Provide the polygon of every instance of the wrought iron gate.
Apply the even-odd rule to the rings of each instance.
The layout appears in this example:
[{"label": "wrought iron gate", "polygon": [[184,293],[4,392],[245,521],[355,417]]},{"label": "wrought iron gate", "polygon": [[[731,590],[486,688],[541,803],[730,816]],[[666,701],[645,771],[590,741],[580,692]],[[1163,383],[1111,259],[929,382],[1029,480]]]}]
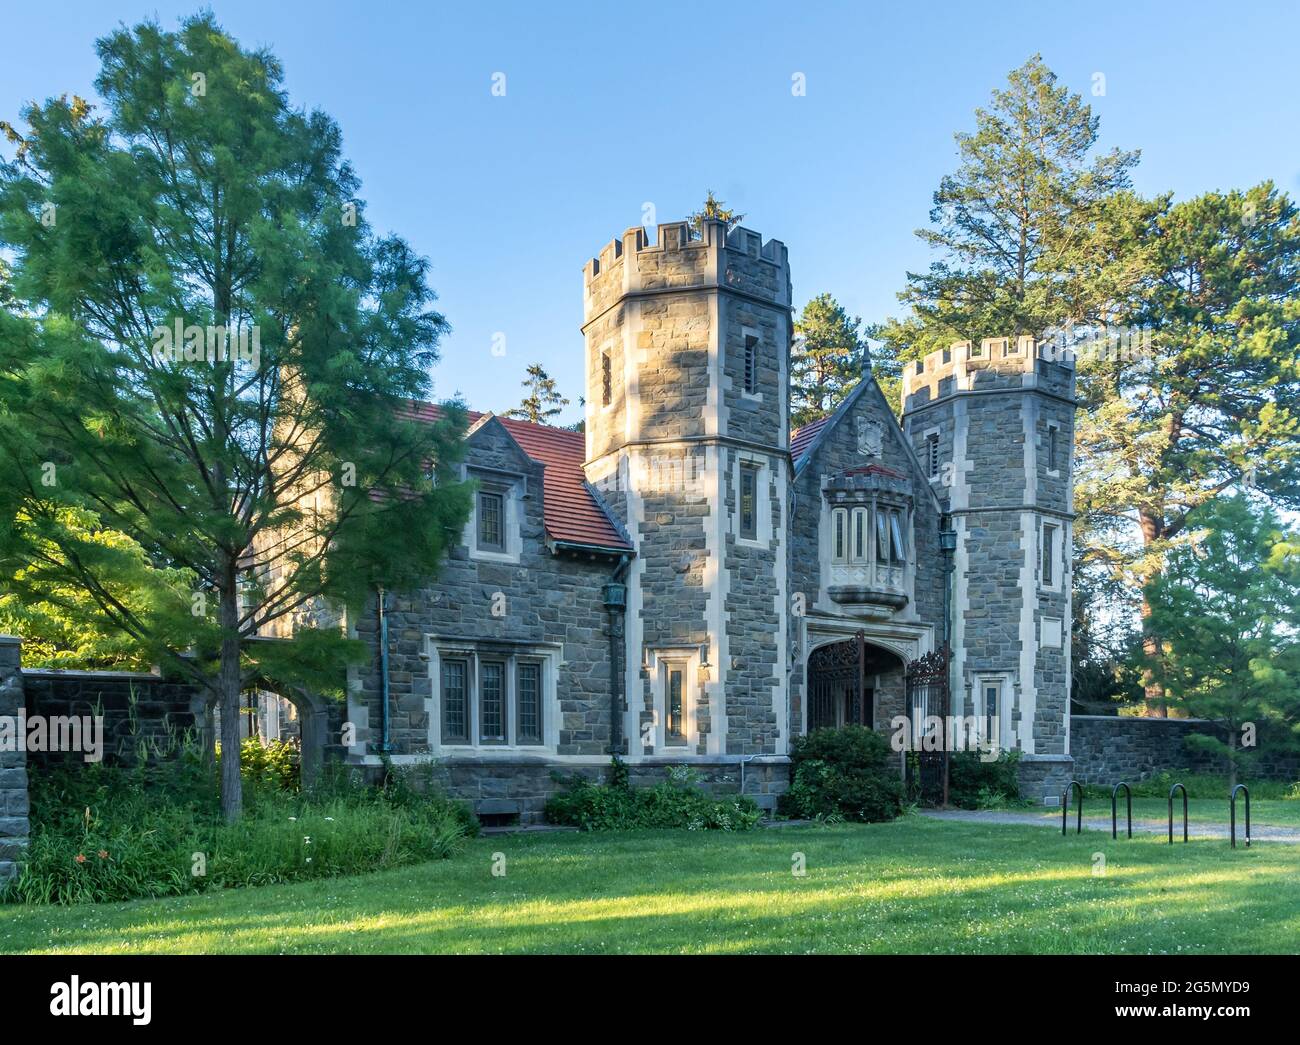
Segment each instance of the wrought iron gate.
[{"label": "wrought iron gate", "polygon": [[846,724],[873,725],[872,692],[864,684],[865,639],[861,631],[852,639],[818,647],[809,655],[807,665],[808,712],[807,721],[809,730]]},{"label": "wrought iron gate", "polygon": [[906,781],[909,798],[930,805],[947,805],[948,738],[946,734],[949,717],[949,677],[947,648],[943,647],[909,663],[906,674],[907,713],[909,717],[911,749],[908,753]]}]

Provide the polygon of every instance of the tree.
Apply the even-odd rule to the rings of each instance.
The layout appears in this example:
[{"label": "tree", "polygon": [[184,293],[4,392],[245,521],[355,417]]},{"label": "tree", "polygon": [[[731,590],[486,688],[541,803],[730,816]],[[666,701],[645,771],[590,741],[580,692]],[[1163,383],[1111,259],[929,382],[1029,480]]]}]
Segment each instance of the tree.
[{"label": "tree", "polygon": [[693,212],[688,216],[688,221],[691,227],[697,235],[702,233],[704,221],[712,220],[725,222],[728,231],[740,224],[746,216],[727,208],[724,202],[716,199],[712,190],[708,190],[701,210]]},{"label": "tree", "polygon": [[536,424],[546,424],[550,418],[561,413],[563,407],[568,405],[570,401],[558,392],[555,381],[549,376],[541,363],[534,363],[526,369],[527,378],[520,384],[529,391],[519,406],[504,413],[507,417],[523,419]]},{"label": "tree", "polygon": [[908,287],[898,298],[911,309],[908,317],[883,323],[877,330],[903,360],[915,360],[954,341],[1026,334],[1040,335],[1048,329],[1096,318],[1105,308],[1109,266],[1097,264],[1098,226],[1107,223],[1107,210],[1128,185],[1128,173],[1139,154],[1115,150],[1089,159],[1098,137],[1099,120],[1079,97],[1061,86],[1037,54],[1009,74],[1006,88],[994,91],[989,108],[976,110],[975,132],[955,134],[960,163],[956,172],[941,179],[930,215],[931,226],[916,233],[943,255],[924,273],[908,273]]},{"label": "tree", "polygon": [[791,366],[791,426],[798,428],[831,413],[864,376],[869,358],[867,339],[859,333],[862,319],[850,316],[828,292],[808,300],[795,324]]},{"label": "tree", "polygon": [[[1188,516],[1230,487],[1244,484],[1283,507],[1300,507],[1300,217],[1288,197],[1266,182],[1246,192],[1211,193],[1174,205],[1166,201],[1139,232],[1141,265],[1113,312],[1127,329],[1143,331],[1123,352],[1108,344],[1077,356],[1082,409],[1078,415],[1076,507],[1088,523],[1087,561],[1104,566],[1143,594],[1158,580],[1167,555],[1188,539]],[[1148,677],[1148,713],[1163,714],[1163,700],[1156,677],[1162,642],[1144,597],[1141,612]]]},{"label": "tree", "polygon": [[[14,306],[0,315],[0,451],[13,465],[0,491],[0,583],[22,574],[30,591],[84,590],[88,616],[131,637],[150,658],[206,687],[221,712],[223,750],[237,753],[240,690],[268,672],[293,682],[340,674],[357,649],[336,627],[297,627],[324,604],[360,606],[375,585],[399,588],[428,575],[469,516],[469,489],[456,478],[465,411],[450,403],[437,424],[413,419],[402,403],[425,398],[445,321],[432,307],[426,264],[399,239],[372,234],[335,124],[323,113],[292,109],[282,89],[282,69],[269,51],[245,51],[205,12],[168,33],[152,22],[114,32],[96,44],[103,66],[95,84],[108,113],[63,98],[27,108],[19,155],[0,169],[0,245],[12,252]],[[185,570],[197,585],[181,605],[164,596],[132,602],[119,594],[139,567],[128,554],[106,555],[84,534],[96,525],[126,535],[155,570]],[[238,757],[222,758],[222,810],[232,820],[242,805]],[[288,633],[281,643],[249,642],[274,631]]]},{"label": "tree", "polygon": [[1149,587],[1150,615],[1163,644],[1158,664],[1159,680],[1179,710],[1220,723],[1226,729],[1227,743],[1206,735],[1195,739],[1197,745],[1226,757],[1232,784],[1236,782],[1239,764],[1257,752],[1238,746],[1242,737],[1295,746],[1295,730],[1300,729],[1300,552],[1300,534],[1285,534],[1276,515],[1264,504],[1256,504],[1243,494],[1208,501],[1189,514],[1188,526],[1195,528],[1194,539],[1171,552],[1161,574]]}]

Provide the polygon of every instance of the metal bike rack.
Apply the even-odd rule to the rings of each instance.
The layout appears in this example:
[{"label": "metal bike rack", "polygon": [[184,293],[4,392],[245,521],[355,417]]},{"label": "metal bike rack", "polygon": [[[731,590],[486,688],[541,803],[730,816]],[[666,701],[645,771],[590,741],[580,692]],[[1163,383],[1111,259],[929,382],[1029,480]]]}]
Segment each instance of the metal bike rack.
[{"label": "metal bike rack", "polygon": [[1077,790],[1078,803],[1077,812],[1077,824],[1076,833],[1081,833],[1084,796],[1083,786],[1076,780],[1072,779],[1062,793],[1061,799],[1062,809],[1062,831],[1063,837],[1067,832],[1067,823],[1069,800],[1072,790]]},{"label": "metal bike rack", "polygon": [[1130,786],[1125,782],[1121,781],[1114,786],[1112,793],[1112,838],[1117,840],[1117,798],[1120,788],[1124,789],[1126,795],[1127,813],[1127,838],[1132,839],[1132,798]]},{"label": "metal bike rack", "polygon": [[1245,846],[1250,848],[1250,795],[1248,787],[1243,784],[1237,784],[1232,790],[1230,796],[1230,825],[1231,847],[1236,849],[1236,802],[1238,792],[1245,792]]},{"label": "metal bike rack", "polygon": [[1183,842],[1188,842],[1188,799],[1186,787],[1180,782],[1174,784],[1170,790],[1168,800],[1168,836],[1169,844],[1173,844],[1173,805],[1175,792],[1181,789],[1183,800]]}]

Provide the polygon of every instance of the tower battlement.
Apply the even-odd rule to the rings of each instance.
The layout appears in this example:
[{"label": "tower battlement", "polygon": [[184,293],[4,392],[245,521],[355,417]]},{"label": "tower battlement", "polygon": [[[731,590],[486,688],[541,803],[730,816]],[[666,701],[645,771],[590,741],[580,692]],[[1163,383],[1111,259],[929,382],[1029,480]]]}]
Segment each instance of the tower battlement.
[{"label": "tower battlement", "polygon": [[902,395],[905,413],[935,400],[966,391],[1016,387],[1036,387],[1049,393],[1072,398],[1074,389],[1074,360],[1050,342],[1040,342],[1029,334],[1016,337],[984,338],[977,344],[969,340],[955,342],[948,348],[934,351],[916,362],[905,365],[902,375]]},{"label": "tower battlement", "polygon": [[613,238],[583,267],[585,319],[598,315],[625,294],[638,291],[685,290],[724,286],[787,306],[791,303],[788,254],[785,244],[775,239],[764,241],[760,233],[740,226],[727,231],[725,221],[705,220],[700,236],[694,237],[689,222],[682,221],[657,224],[654,244],[649,241],[645,227],[629,227],[620,237]]}]

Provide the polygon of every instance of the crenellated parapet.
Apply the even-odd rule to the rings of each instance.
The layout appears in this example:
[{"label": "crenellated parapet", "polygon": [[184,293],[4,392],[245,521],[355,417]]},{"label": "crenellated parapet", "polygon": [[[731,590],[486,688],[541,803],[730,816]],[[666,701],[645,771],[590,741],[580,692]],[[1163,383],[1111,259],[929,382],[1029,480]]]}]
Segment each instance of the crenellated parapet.
[{"label": "crenellated parapet", "polygon": [[1032,387],[1061,397],[1074,398],[1074,359],[1059,351],[1053,342],[1036,340],[1031,334],[1016,337],[985,338],[979,341],[958,341],[946,348],[929,353],[923,359],[905,365],[902,374],[902,394],[905,411],[957,393],[1017,387]]},{"label": "crenellated parapet", "polygon": [[788,308],[791,302],[788,252],[781,240],[763,240],[761,234],[739,226],[728,231],[725,222],[706,220],[698,237],[686,221],[658,224],[654,243],[650,243],[645,227],[635,225],[607,243],[584,267],[584,320],[590,321],[630,294],[725,288]]}]

